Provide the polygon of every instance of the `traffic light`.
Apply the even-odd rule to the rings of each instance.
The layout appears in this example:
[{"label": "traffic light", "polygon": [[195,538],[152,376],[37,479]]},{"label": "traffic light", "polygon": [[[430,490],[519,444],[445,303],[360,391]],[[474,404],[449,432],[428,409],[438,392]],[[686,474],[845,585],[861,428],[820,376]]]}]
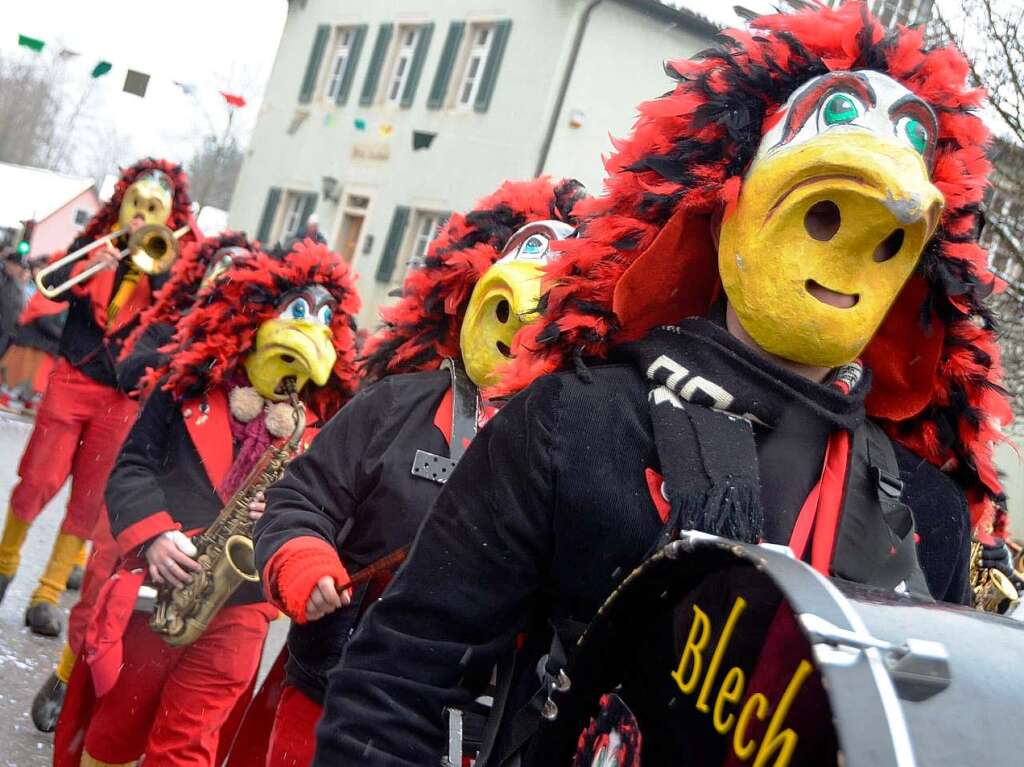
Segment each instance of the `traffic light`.
[{"label": "traffic light", "polygon": [[31,248],[31,241],[35,224],[35,220],[28,220],[23,222],[23,229],[22,234],[16,247],[17,253],[22,256],[27,256]]}]

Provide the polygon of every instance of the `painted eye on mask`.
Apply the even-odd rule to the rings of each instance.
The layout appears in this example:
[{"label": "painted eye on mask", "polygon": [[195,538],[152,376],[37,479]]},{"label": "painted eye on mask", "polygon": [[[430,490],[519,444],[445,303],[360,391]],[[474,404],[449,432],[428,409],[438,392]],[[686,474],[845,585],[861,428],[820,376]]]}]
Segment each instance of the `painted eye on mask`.
[{"label": "painted eye on mask", "polygon": [[333,316],[333,312],[329,306],[324,306],[319,310],[318,317],[319,322],[326,326],[330,326]]},{"label": "painted eye on mask", "polygon": [[928,131],[924,124],[919,120],[910,116],[903,116],[896,122],[895,131],[898,138],[905,139],[919,153],[923,155],[926,153],[929,143],[929,136]]},{"label": "painted eye on mask", "polygon": [[819,112],[819,131],[833,126],[853,123],[864,113],[865,108],[858,98],[846,92],[836,92],[829,95],[823,102]]},{"label": "painted eye on mask", "polygon": [[303,298],[296,298],[288,304],[279,316],[281,319],[300,320],[304,320],[309,319],[310,309],[308,302]]}]

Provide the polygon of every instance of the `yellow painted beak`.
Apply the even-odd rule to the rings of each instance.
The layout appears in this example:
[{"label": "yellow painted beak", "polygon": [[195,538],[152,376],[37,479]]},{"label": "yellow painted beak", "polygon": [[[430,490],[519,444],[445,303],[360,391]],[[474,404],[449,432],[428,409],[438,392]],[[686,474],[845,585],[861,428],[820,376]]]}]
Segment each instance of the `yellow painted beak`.
[{"label": "yellow painted beak", "polygon": [[295,388],[299,392],[309,380],[316,386],[322,386],[327,383],[337,357],[329,327],[311,320],[291,320],[278,318],[266,321],[258,330],[255,350],[246,358],[245,367],[251,383],[264,398],[278,401],[286,399],[283,389],[283,381],[289,377],[295,380]]},{"label": "yellow painted beak", "polygon": [[460,344],[464,367],[471,380],[480,388],[497,383],[499,366],[511,359],[511,345],[516,333],[538,317],[537,309],[540,297],[542,268],[534,262],[524,261],[512,261],[493,265],[484,275],[474,288],[460,332]]},{"label": "yellow painted beak", "polygon": [[938,224],[944,201],[941,192],[932,184],[921,156],[908,146],[863,130],[847,131],[834,130],[758,161],[747,174],[735,212],[723,222],[719,245],[719,268],[725,291],[744,328],[762,348],[781,357],[808,365],[834,367],[853,361],[869,343],[914,268]]}]

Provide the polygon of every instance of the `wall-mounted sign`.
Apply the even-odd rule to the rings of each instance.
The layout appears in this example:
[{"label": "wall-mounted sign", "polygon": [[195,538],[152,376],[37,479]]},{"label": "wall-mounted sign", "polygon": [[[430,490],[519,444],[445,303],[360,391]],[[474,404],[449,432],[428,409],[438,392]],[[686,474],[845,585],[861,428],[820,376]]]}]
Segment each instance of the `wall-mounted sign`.
[{"label": "wall-mounted sign", "polygon": [[355,160],[377,161],[377,162],[390,160],[390,146],[386,143],[357,143],[352,145],[351,158]]}]

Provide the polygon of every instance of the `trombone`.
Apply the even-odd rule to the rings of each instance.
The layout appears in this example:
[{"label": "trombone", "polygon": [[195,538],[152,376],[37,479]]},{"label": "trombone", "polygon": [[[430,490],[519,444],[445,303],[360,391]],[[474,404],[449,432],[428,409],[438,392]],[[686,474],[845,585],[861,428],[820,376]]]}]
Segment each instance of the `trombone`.
[{"label": "trombone", "polygon": [[[178,240],[189,231],[190,227],[186,225],[174,231],[160,224],[150,224],[141,227],[130,236],[127,247],[118,254],[118,261],[129,258],[138,271],[151,275],[162,274],[169,270],[178,254]],[[51,299],[84,282],[108,267],[108,263],[100,262],[90,266],[56,286],[49,286],[44,282],[48,276],[70,264],[85,257],[93,251],[128,233],[128,229],[120,229],[66,255],[37,272],[35,282],[41,294],[47,298]]]}]

